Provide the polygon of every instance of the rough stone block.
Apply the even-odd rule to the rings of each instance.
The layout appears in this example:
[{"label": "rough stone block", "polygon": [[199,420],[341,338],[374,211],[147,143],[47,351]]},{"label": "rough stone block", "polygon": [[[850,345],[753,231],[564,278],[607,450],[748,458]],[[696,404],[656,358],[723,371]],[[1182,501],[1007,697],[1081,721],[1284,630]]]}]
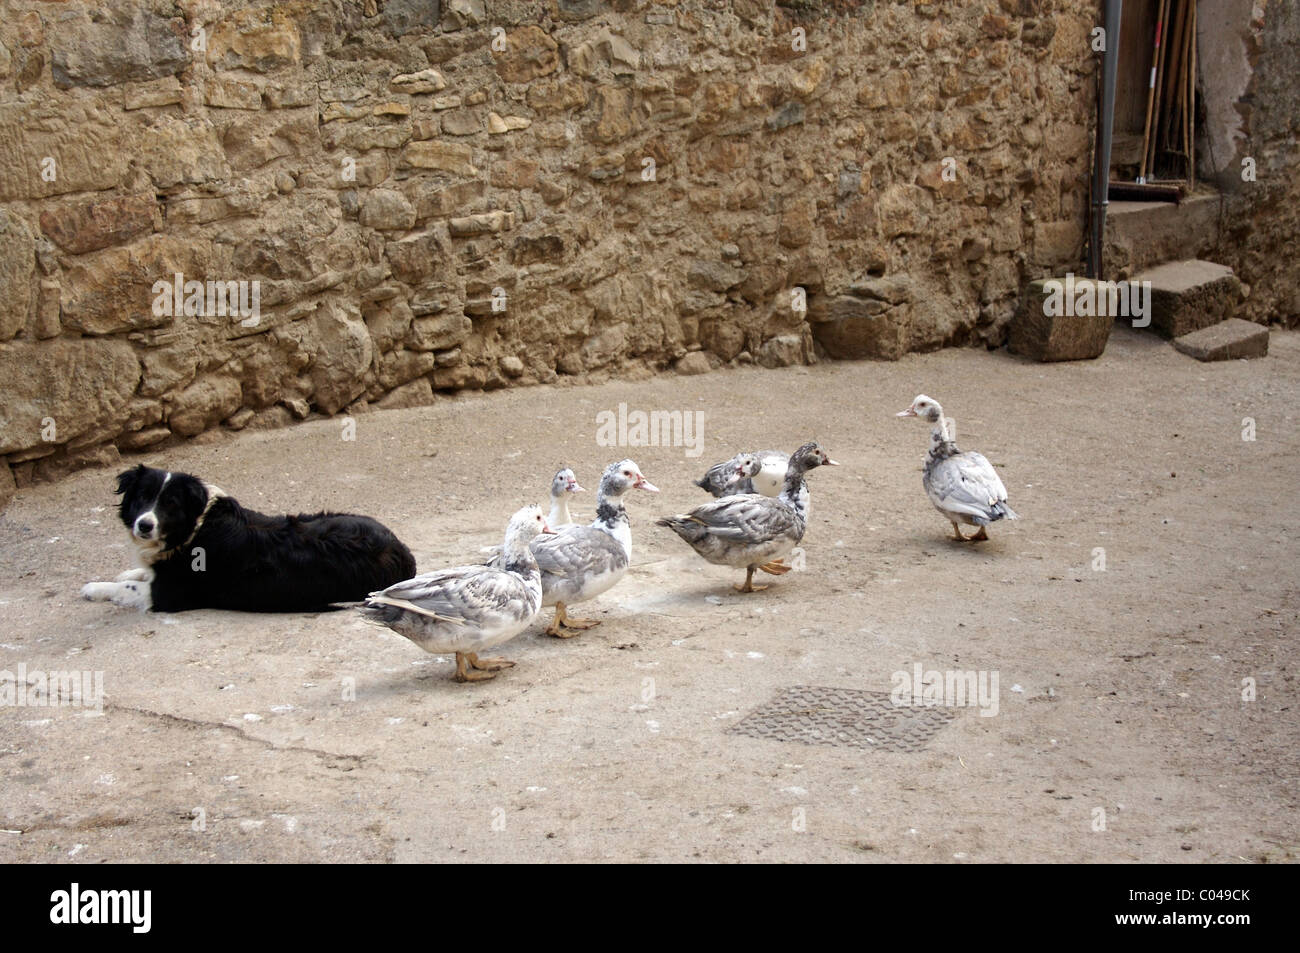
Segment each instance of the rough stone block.
[{"label": "rough stone block", "polygon": [[[1049,314],[1047,302],[1052,290],[1046,287],[1049,281],[1063,282],[1063,279],[1042,279],[1030,284],[1011,323],[1009,346],[1013,352],[1043,362],[1094,359],[1103,353],[1115,318],[1108,314],[1097,315]],[[1092,283],[1090,279],[1075,279],[1075,288]]]},{"label": "rough stone block", "polygon": [[853,359],[876,358],[895,360],[903,354],[903,309],[891,309],[874,300],[863,300],[843,295],[832,303],[828,318],[812,325],[814,337],[830,356],[837,359]]},{"label": "rough stone block", "polygon": [[106,10],[93,20],[86,13],[63,19],[50,34],[52,75],[55,85],[61,88],[80,86],[106,86],[127,81],[140,81],[178,73],[189,64],[189,56],[185,41],[185,20],[178,18],[165,18],[154,13],[141,3],[107,4]]},{"label": "rough stone block", "polygon": [[1134,281],[1151,283],[1152,329],[1166,337],[1179,337],[1218,323],[1232,316],[1241,295],[1241,284],[1230,267],[1203,260],[1191,260],[1164,264],[1132,276]]},{"label": "rough stone block", "polygon": [[192,436],[200,433],[236,412],[241,404],[241,390],[239,382],[228,377],[210,376],[199,380],[178,394],[168,422],[172,431],[181,436]]},{"label": "rough stone block", "polygon": [[1173,346],[1181,352],[1204,362],[1263,357],[1268,353],[1269,331],[1266,326],[1235,318],[1231,318],[1218,324],[1198,330],[1174,339]]},{"label": "rough stone block", "polygon": [[449,232],[454,237],[471,237],[508,230],[514,227],[514,213],[501,210],[494,210],[489,212],[449,220]]},{"label": "rough stone block", "polygon": [[506,51],[496,54],[494,60],[499,74],[506,83],[527,83],[539,77],[555,72],[560,66],[557,43],[540,27],[530,25],[508,31]]},{"label": "rough stone block", "polygon": [[52,446],[95,432],[107,438],[117,431],[124,411],[140,379],[139,363],[130,345],[124,340],[61,339],[41,342],[17,341],[0,350],[0,380],[5,381],[5,398],[0,403],[0,455],[40,446]]},{"label": "rough stone block", "polygon": [[911,308],[912,288],[909,280],[901,275],[857,281],[850,288],[851,294],[809,300],[808,320],[815,340],[832,357],[838,359],[898,359],[906,351],[906,334]]},{"label": "rough stone block", "polygon": [[293,13],[292,5],[284,4],[277,8],[262,9],[250,7],[234,11],[215,25],[209,38],[207,56],[208,64],[217,70],[245,69],[260,72],[268,72],[297,64],[301,59],[302,37]]},{"label": "rough stone block", "polygon": [[401,230],[413,228],[416,220],[416,210],[401,192],[387,189],[374,189],[367,193],[362,201],[360,209],[360,224],[381,230]]},{"label": "rough stone block", "polygon": [[134,84],[127,84],[123,90],[123,108],[127,111],[181,103],[182,91],[179,81],[173,76],[168,76],[159,80]]},{"label": "rough stone block", "polygon": [[396,75],[390,81],[390,87],[395,91],[408,94],[421,94],[441,91],[446,88],[446,81],[440,72],[431,68],[414,73]]},{"label": "rough stone block", "polygon": [[124,242],[152,230],[157,203],[153,193],[143,193],[103,201],[49,208],[40,214],[41,231],[64,250],[74,254],[81,254]]},{"label": "rough stone block", "polygon": [[472,175],[476,172],[472,164],[472,151],[469,146],[432,140],[409,143],[403,153],[403,163],[414,168],[435,169],[465,175]]},{"label": "rough stone block", "polygon": [[416,318],[413,323],[408,345],[416,350],[427,351],[441,351],[456,347],[468,339],[473,329],[472,320],[462,313],[447,313],[426,317]]},{"label": "rough stone block", "polygon": [[422,377],[396,388],[379,400],[375,406],[381,409],[397,409],[426,406],[435,402],[431,384],[428,378]]},{"label": "rough stone block", "polygon": [[205,92],[205,103],[209,106],[216,108],[255,110],[261,109],[262,97],[260,88],[256,84],[230,79],[216,79],[209,82]]},{"label": "rough stone block", "polygon": [[30,229],[20,217],[6,210],[0,210],[0,341],[8,341],[26,326],[31,298],[31,284],[35,269],[35,241]]}]

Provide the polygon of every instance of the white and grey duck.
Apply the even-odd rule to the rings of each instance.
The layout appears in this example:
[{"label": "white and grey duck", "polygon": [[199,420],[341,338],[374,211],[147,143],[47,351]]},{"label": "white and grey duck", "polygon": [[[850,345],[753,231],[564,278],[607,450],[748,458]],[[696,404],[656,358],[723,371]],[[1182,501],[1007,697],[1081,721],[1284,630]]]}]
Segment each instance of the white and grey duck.
[{"label": "white and grey duck", "polygon": [[539,615],[542,604],[541,573],[528,545],[541,535],[552,533],[538,505],[523,507],[512,516],[506,531],[500,566],[463,566],[425,573],[369,595],[361,611],[367,619],[384,625],[433,654],[456,654],[456,681],[486,680],[516,663],[502,658],[479,659],[477,652],[504,643],[526,629]]},{"label": "white and grey duck", "polygon": [[643,475],[634,461],[626,459],[609,465],[604,472],[598,489],[596,518],[590,525],[571,525],[533,543],[530,549],[540,568],[544,606],[555,606],[555,616],[545,633],[561,638],[569,638],[584,630],[599,624],[599,620],[578,619],[568,616],[566,607],[593,599],[610,589],[622,579],[630,565],[632,550],[630,524],[623,500],[624,494],[632,489],[659,492]]},{"label": "white and grey duck", "polygon": [[556,532],[562,527],[574,524],[570,515],[568,501],[569,495],[586,491],[580,484],[571,468],[563,468],[554,475],[550,491],[550,509],[547,520],[549,526]]},{"label": "white and grey duck", "polygon": [[[546,521],[553,532],[558,532],[560,528],[573,524],[568,505],[568,495],[586,491],[579,483],[572,469],[564,467],[555,474],[550,487],[550,509]],[[486,565],[503,568],[502,546],[495,545],[481,550],[489,556],[484,561]]]},{"label": "white and grey duck", "polygon": [[753,572],[760,570],[773,575],[783,575],[791,569],[782,561],[804,538],[811,502],[804,474],[821,465],[837,465],[817,443],[808,443],[787,458],[789,463],[780,495],[774,498],[758,493],[730,495],[700,506],[687,513],[658,520],[656,524],[669,527],[708,562],[746,569],[746,583],[733,585],[738,591],[747,593],[766,589],[752,584]]},{"label": "white and grey duck", "polygon": [[[897,417],[918,417],[933,423],[930,439],[930,448],[923,467],[922,482],[927,495],[937,510],[952,523],[957,540],[965,541],[988,540],[987,525],[1001,519],[1017,519],[1018,515],[1008,506],[1005,486],[988,460],[979,452],[958,450],[940,404],[926,395],[918,395],[908,410],[898,413]],[[968,537],[962,534],[960,524],[978,526],[978,532]]]},{"label": "white and grey duck", "polygon": [[[717,498],[743,491],[735,488],[741,480],[748,482],[751,477],[758,472],[760,466],[754,454],[740,453],[729,460],[710,467],[700,479],[694,481],[695,485]],[[750,489],[742,492],[752,492],[752,484]]]},{"label": "white and grey duck", "polygon": [[695,483],[716,498],[738,494],[759,493],[768,497],[778,497],[782,491],[790,457],[780,451],[764,450],[755,452],[742,452],[726,462],[714,465]]}]

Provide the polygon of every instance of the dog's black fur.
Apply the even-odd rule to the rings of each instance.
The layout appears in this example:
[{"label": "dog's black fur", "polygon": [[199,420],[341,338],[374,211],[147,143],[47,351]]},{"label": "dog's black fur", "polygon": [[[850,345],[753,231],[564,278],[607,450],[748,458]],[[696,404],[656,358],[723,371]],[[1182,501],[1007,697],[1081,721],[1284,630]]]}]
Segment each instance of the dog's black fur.
[{"label": "dog's black fur", "polygon": [[[209,499],[208,487],[195,476],[174,472],[164,485],[166,472],[139,466],[118,475],[117,492],[123,496],[118,513],[130,531],[141,513],[153,509],[161,538],[151,548],[134,537],[146,566],[153,571],[149,604],[154,611],[171,612],[208,608],[263,612],[309,611],[326,609],[333,603],[354,601],[415,575],[415,560],[407,547],[385,526],[370,517],[334,513],[270,516],[246,509],[230,496],[219,496],[203,514]],[[201,549],[203,570],[195,570]]]}]

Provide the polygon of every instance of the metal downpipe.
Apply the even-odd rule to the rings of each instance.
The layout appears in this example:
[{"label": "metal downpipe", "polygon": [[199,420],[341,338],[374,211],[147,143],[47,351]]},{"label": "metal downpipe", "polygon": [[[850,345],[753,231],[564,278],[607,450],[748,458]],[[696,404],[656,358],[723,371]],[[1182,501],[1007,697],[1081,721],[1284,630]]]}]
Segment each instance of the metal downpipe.
[{"label": "metal downpipe", "polygon": [[1109,173],[1113,133],[1114,111],[1123,0],[1105,0],[1105,46],[1099,91],[1100,109],[1093,168],[1091,234],[1089,243],[1088,276],[1098,280],[1102,279],[1102,252],[1108,203]]}]

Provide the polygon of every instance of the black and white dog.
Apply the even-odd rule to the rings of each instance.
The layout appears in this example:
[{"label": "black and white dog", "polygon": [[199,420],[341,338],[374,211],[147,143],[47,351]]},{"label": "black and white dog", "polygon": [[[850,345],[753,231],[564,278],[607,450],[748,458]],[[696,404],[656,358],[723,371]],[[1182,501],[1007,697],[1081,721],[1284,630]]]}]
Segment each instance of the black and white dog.
[{"label": "black and white dog", "polygon": [[115,582],[91,582],[81,589],[85,599],[165,612],[210,608],[263,612],[321,611],[333,603],[354,601],[415,575],[415,561],[407,547],[386,527],[370,517],[322,512],[313,515],[269,516],[245,509],[219,489],[193,476],[139,466],[118,475],[119,514],[137,546],[140,568],[120,574]]}]

